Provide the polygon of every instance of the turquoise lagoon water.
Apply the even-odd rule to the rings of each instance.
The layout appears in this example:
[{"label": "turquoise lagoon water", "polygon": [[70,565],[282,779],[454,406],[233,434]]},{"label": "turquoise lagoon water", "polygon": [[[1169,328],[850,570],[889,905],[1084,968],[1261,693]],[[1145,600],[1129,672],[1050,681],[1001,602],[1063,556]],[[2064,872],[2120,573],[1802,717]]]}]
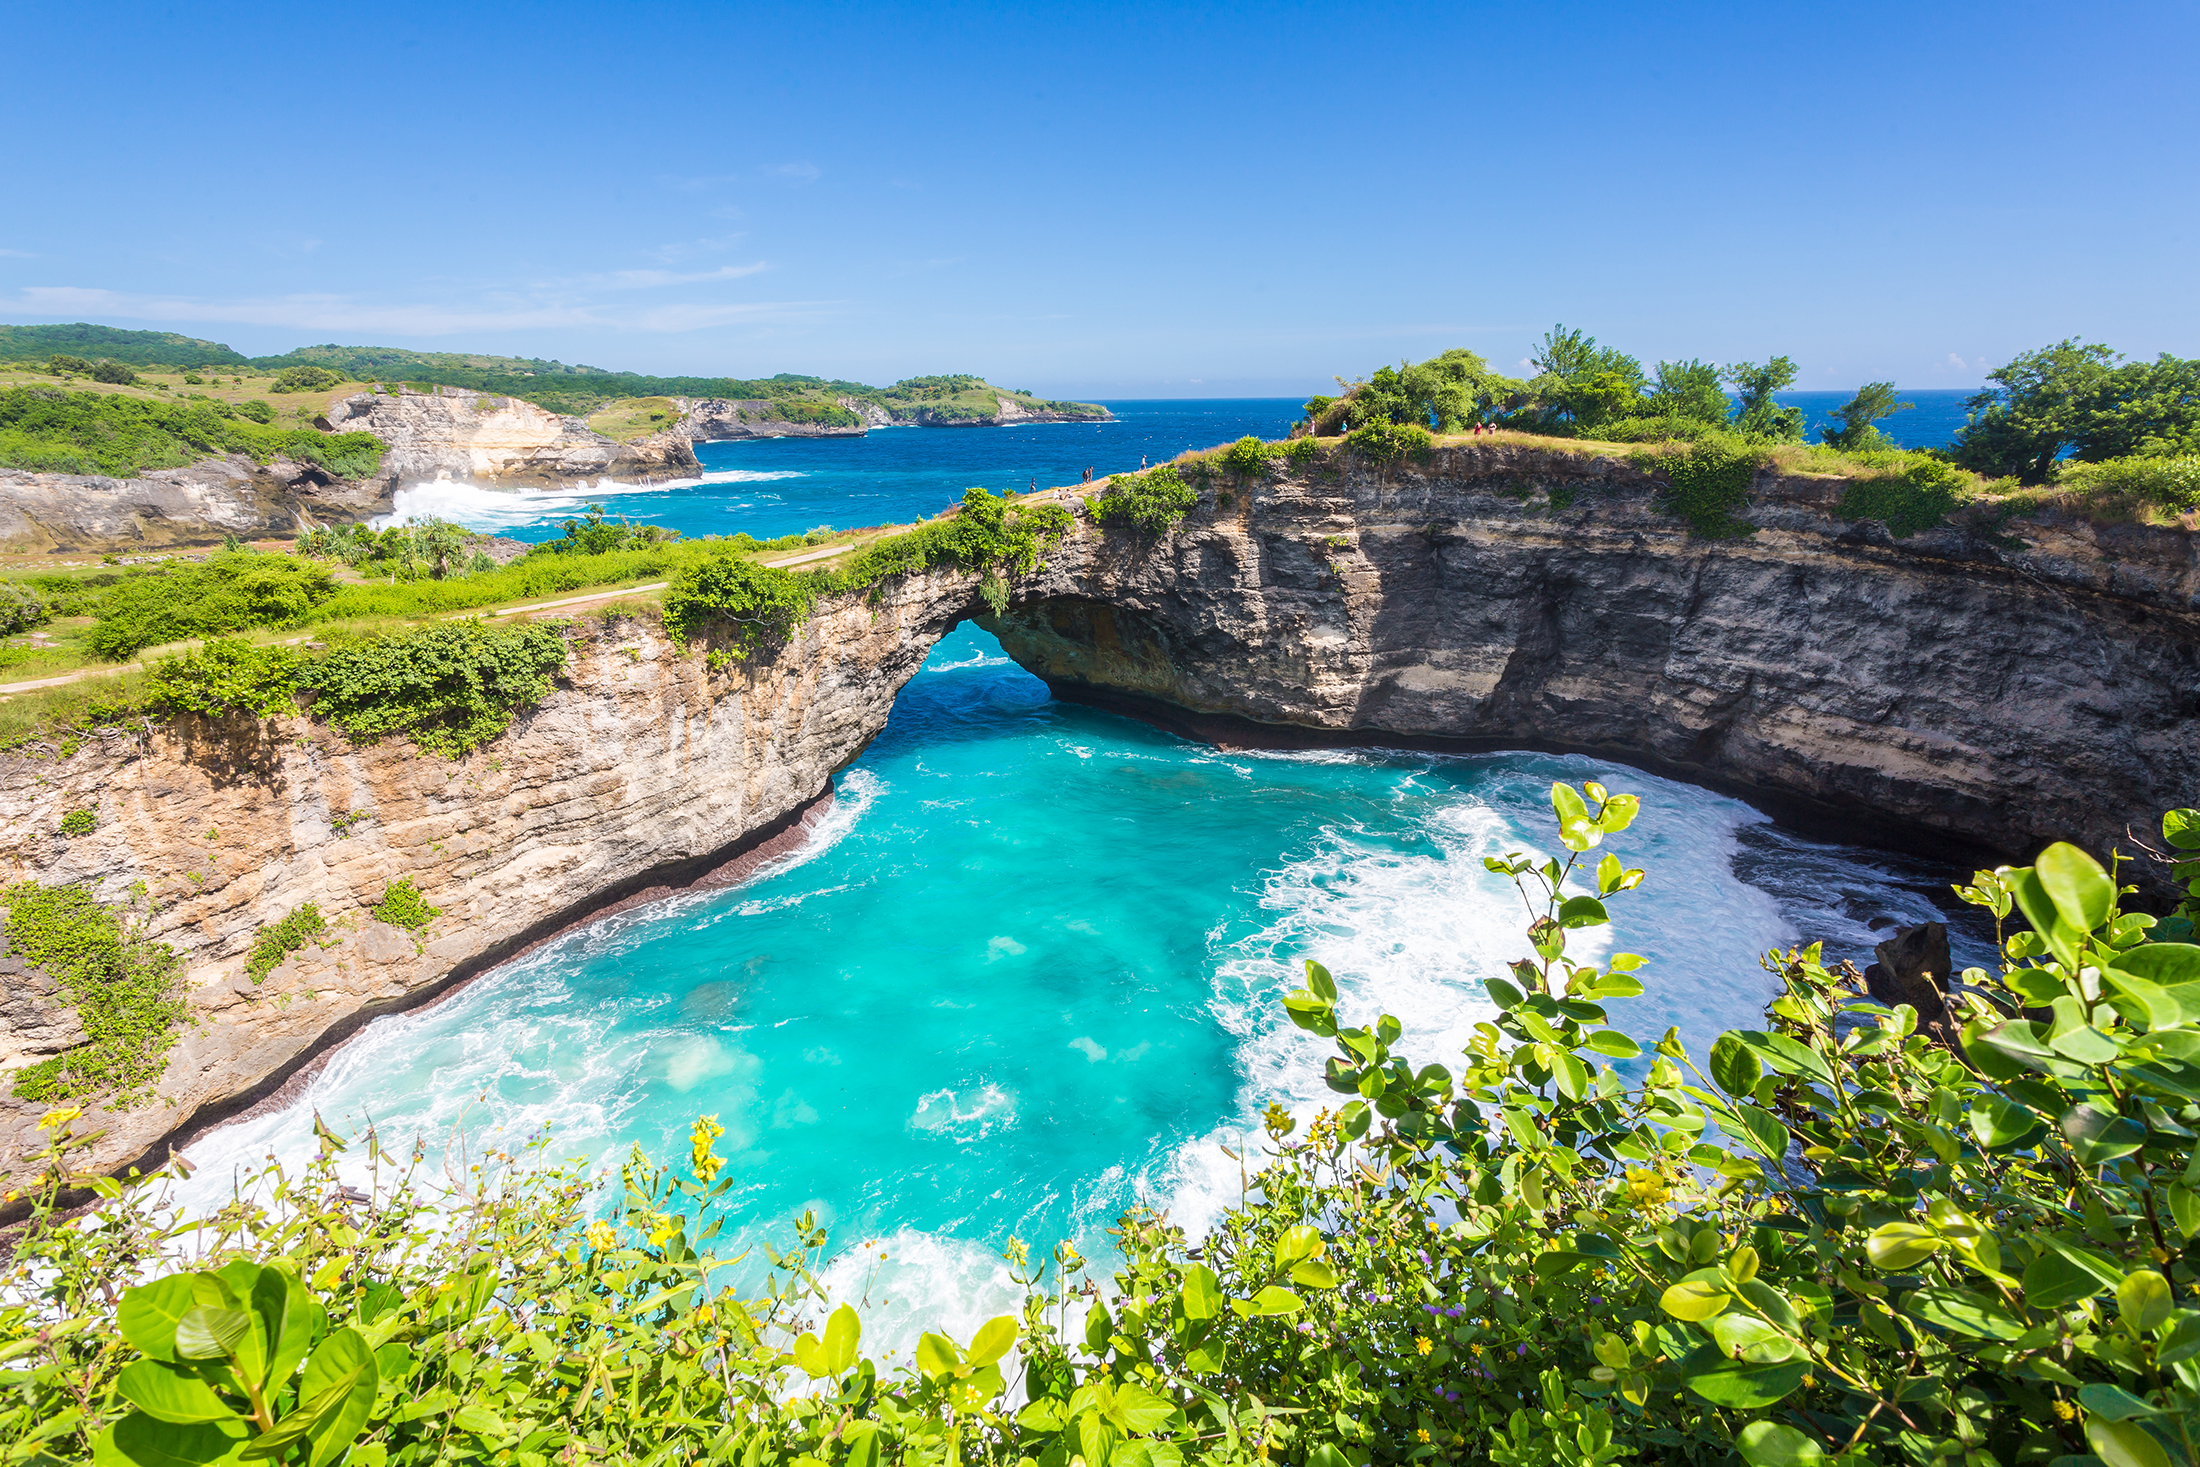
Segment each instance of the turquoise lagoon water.
[{"label": "turquoise lagoon water", "polygon": [[889,1338],[913,1321],[969,1325],[1009,1297],[995,1254],[1009,1236],[1105,1248],[1104,1228],[1134,1201],[1165,1207],[1194,1229],[1239,1197],[1238,1165],[1223,1152],[1273,1099],[1305,1115],[1328,1100],[1318,1075],[1324,1046],[1285,1023],[1278,999],[1312,956],[1337,973],[1353,1019],[1395,1013],[1418,1060],[1449,1060],[1489,1009],[1481,983],[1524,950],[1520,900],[1481,869],[1483,855],[1548,847],[1550,781],[1595,778],[1644,795],[1643,817],[1615,848],[1652,874],[1641,892],[1616,904],[1619,945],[1649,957],[1647,995],[1615,1009],[1621,1027],[1649,1039],[1676,1025],[1699,1053],[1718,1030],[1753,1019],[1770,990],[1755,961],[1767,946],[1811,936],[1860,954],[1870,918],[1929,919],[1940,871],[1783,835],[1743,803],[1585,758],[1522,754],[1457,757],[1371,751],[1263,755],[1219,751],[1055,700],[967,625],[944,641],[898,702],[888,729],[838,781],[834,807],[810,846],[735,889],[676,897],[596,924],[490,974],[432,1010],[380,1019],[345,1047],[288,1110],[227,1127],[192,1148],[194,1199],[209,1202],[258,1159],[308,1155],[312,1116],[438,1154],[462,1131],[476,1149],[550,1132],[553,1153],[613,1166],[632,1142],[675,1156],[697,1112],[721,1118],[739,1241],[777,1237],[807,1207],[850,1252],[834,1282],[858,1292],[873,1242],[891,1258],[868,1294]]},{"label": "turquoise lagoon water", "polygon": [[[1719,1030],[1754,1020],[1770,990],[1756,960],[1771,945],[1817,939],[1862,960],[1878,920],[1941,916],[1951,870],[1794,838],[1739,801],[1593,760],[1522,753],[1459,757],[1361,750],[1290,754],[1220,752],[1118,717],[1060,703],[968,625],[944,640],[898,701],[886,731],[837,781],[833,809],[806,848],[731,890],[685,895],[601,921],[492,972],[433,1009],[379,1019],[339,1051],[289,1108],[223,1128],[192,1147],[187,1203],[211,1203],[260,1160],[310,1155],[315,1112],[341,1131],[375,1125],[387,1146],[510,1145],[548,1132],[551,1154],[612,1168],[632,1143],[678,1156],[692,1116],[718,1115],[734,1184],[735,1243],[786,1237],[791,1218],[813,1209],[846,1254],[831,1276],[894,1340],[914,1326],[967,1328],[1010,1298],[996,1252],[1009,1236],[1100,1248],[1123,1207],[1144,1201],[1196,1229],[1239,1196],[1239,1165],[1225,1154],[1271,1100],[1306,1115],[1325,1102],[1322,1044],[1287,1025],[1278,1001],[1313,957],[1337,974],[1350,1018],[1397,1015],[1416,1060],[1450,1061],[1489,1008],[1482,984],[1525,950],[1520,900],[1481,869],[1483,855],[1548,847],[1550,781],[1594,779],[1644,795],[1642,819],[1614,845],[1651,877],[1617,907],[1616,944],[1649,957],[1646,996],[1614,1008],[1617,1023],[1645,1039],[1676,1025],[1699,1054]],[[784,479],[718,480],[620,497],[689,532],[880,522],[935,510],[968,482],[1005,488],[1033,474],[1032,459],[1104,472],[1247,433],[1280,433],[1293,403],[1120,404],[1121,424],[1000,430],[899,430],[862,439],[704,445],[707,463],[751,463]],[[530,535],[552,533],[558,499],[429,486],[472,524]],[[1985,956],[1973,937],[1958,931],[1959,962]]]}]

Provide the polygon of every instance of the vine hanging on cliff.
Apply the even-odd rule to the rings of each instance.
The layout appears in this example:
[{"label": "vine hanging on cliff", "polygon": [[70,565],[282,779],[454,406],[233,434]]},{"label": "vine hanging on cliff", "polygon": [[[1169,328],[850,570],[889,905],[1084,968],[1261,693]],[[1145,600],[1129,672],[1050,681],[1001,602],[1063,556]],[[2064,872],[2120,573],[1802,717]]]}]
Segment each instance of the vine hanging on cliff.
[{"label": "vine hanging on cliff", "polygon": [[87,1042],[29,1066],[17,1074],[11,1089],[18,1098],[44,1104],[116,1092],[112,1105],[128,1109],[162,1073],[186,1006],[179,993],[181,961],[171,947],[145,937],[123,908],[100,903],[86,883],[47,887],[26,880],[0,890],[8,954],[49,975],[75,1009]]}]

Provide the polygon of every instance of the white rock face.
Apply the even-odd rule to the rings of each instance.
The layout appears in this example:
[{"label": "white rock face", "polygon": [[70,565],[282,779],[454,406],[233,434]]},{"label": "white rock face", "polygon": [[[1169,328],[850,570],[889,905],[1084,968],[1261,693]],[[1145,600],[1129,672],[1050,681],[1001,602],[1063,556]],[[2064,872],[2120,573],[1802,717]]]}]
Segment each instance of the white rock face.
[{"label": "white rock face", "polygon": [[688,435],[676,429],[623,443],[591,430],[581,419],[563,416],[522,400],[442,386],[423,393],[406,387],[397,396],[361,392],[332,405],[325,421],[333,432],[370,431],[388,445],[380,475],[389,486],[445,477],[491,482],[544,482],[609,476],[623,478],[690,472],[697,468]]}]

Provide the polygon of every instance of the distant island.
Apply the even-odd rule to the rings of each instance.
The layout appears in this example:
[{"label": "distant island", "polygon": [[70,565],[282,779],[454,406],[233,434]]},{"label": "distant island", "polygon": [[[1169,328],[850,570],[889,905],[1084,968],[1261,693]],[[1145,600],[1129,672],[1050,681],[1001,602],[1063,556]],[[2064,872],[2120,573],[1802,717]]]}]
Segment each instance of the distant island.
[{"label": "distant island", "polygon": [[246,357],[223,344],[167,332],[127,330],[90,323],[0,326],[0,362],[45,369],[58,362],[88,379],[106,364],[109,380],[133,375],[116,369],[166,369],[189,376],[269,378],[271,392],[325,391],[348,384],[377,384],[392,389],[454,388],[531,403],[562,416],[584,419],[616,438],[637,419],[646,424],[666,399],[744,404],[748,429],[728,436],[760,436],[753,429],[771,421],[808,429],[837,428],[859,433],[873,426],[977,427],[1022,423],[1109,420],[1109,410],[1096,404],[1044,399],[1026,390],[996,387],[978,375],[952,374],[906,378],[887,387],[788,373],[763,379],[699,376],[654,376],[555,361],[461,352],[424,352],[392,347],[317,345],[274,356]]}]

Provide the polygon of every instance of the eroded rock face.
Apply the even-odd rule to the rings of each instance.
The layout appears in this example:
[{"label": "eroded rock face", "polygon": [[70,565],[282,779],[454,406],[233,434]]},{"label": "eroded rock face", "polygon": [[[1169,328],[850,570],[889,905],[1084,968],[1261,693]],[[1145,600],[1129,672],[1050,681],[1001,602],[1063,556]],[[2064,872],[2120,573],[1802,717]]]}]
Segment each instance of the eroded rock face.
[{"label": "eroded rock face", "polygon": [[[375,1014],[409,1006],[619,899],[706,880],[768,839],[800,836],[800,821],[829,791],[829,781],[883,726],[896,693],[972,602],[974,578],[943,575],[906,578],[873,608],[860,597],[821,611],[779,655],[711,672],[701,651],[679,654],[652,619],[581,623],[560,689],[494,744],[456,762],[425,756],[401,738],[357,749],[322,724],[189,723],[104,740],[68,756],[0,755],[0,858],[5,880],[89,881],[104,900],[126,901],[141,882],[153,934],[184,953],[191,1013],[150,1104],[117,1114],[96,1108],[80,1129],[108,1128],[91,1162],[112,1169],[145,1157],[162,1141],[250,1101]],[[43,995],[19,990],[0,1011],[0,1064],[10,1069],[79,1040]],[[310,900],[332,924],[329,947],[307,946],[254,986],[243,967],[256,931]],[[408,874],[442,915],[417,937],[368,915],[389,881]],[[16,1171],[38,1147],[37,1106],[0,1096],[0,1171]],[[54,835],[64,811],[97,808],[97,831],[73,840]]]},{"label": "eroded rock face", "polygon": [[344,521],[387,510],[389,499],[381,484],[341,480],[318,465],[277,458],[262,466],[244,454],[231,454],[177,469],[153,470],[133,479],[28,472],[0,467],[0,549],[15,552],[131,550],[208,543],[231,533],[245,538],[296,532],[304,519]]},{"label": "eroded rock face", "polygon": [[[793,422],[784,417],[778,405],[767,400],[673,399],[684,413],[679,429],[691,441],[735,440],[748,438],[805,437],[863,437],[875,420],[862,410],[869,405],[853,399],[842,399],[840,405],[857,411],[865,420],[854,425],[833,425]],[[875,422],[890,421],[880,414]]]},{"label": "eroded rock face", "polygon": [[1246,484],[1218,475],[1179,530],[1157,543],[1120,531],[1081,534],[991,627],[1011,654],[1065,697],[1130,711],[1205,738],[1262,743],[1353,742],[1581,751],[1726,789],[1855,841],[1895,841],[1960,857],[1970,845],[2027,858],[2052,838],[2103,850],[2200,795],[2200,625],[2195,537],[2186,530],[2048,520],[2012,522],[1998,543],[1950,527],[1894,541],[1881,526],[1839,519],[1840,481],[1760,476],[1745,516],[1762,528],[1740,541],[1704,542],[1658,508],[1650,476],[1617,460],[1494,444],[1441,449],[1422,465],[1282,472]]},{"label": "eroded rock face", "polygon": [[333,432],[370,431],[388,445],[379,476],[390,488],[443,478],[499,483],[543,482],[610,477],[626,479],[692,472],[697,468],[688,435],[678,428],[623,443],[591,430],[582,419],[562,416],[527,401],[440,386],[423,392],[405,388],[397,395],[361,392],[332,405],[325,421]]}]

